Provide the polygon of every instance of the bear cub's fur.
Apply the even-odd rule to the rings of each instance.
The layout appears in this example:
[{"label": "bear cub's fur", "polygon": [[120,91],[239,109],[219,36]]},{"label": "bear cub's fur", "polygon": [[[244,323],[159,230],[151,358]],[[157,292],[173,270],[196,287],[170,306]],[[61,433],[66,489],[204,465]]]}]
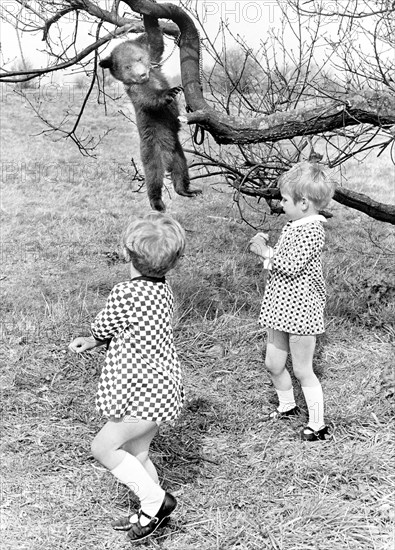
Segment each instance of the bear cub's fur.
[{"label": "bear cub's fur", "polygon": [[110,56],[99,63],[101,67],[108,68],[114,78],[124,83],[126,91],[132,102],[136,113],[136,121],[140,139],[141,158],[144,169],[147,191],[151,206],[154,210],[165,211],[165,206],[162,200],[162,190],[165,171],[169,171],[176,192],[181,195],[190,197],[202,192],[190,188],[189,174],[186,159],[178,135],[180,127],[178,106],[175,99],[182,87],[171,88],[161,70],[160,66],[155,66],[160,62],[164,47],[163,36],[156,18],[144,16],[144,22],[146,33],[135,39],[127,41],[115,47]]}]

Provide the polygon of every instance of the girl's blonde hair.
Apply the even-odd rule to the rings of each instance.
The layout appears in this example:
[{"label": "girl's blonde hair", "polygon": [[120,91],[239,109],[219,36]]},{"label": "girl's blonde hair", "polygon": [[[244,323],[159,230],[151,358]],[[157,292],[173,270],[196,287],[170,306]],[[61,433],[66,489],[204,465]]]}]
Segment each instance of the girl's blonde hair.
[{"label": "girl's blonde hair", "polygon": [[334,193],[334,183],[322,165],[316,163],[302,162],[295,165],[289,170],[280,176],[278,183],[279,188],[281,192],[287,192],[292,198],[295,203],[301,201],[304,197],[313,202],[317,209],[322,209],[328,205]]},{"label": "girl's blonde hair", "polygon": [[133,265],[142,275],[154,277],[163,277],[168,271],[174,267],[185,248],[185,232],[179,223],[168,215],[158,212],[153,211],[142,217],[136,219],[129,224],[125,231],[122,239],[125,253],[125,259],[132,262]]}]

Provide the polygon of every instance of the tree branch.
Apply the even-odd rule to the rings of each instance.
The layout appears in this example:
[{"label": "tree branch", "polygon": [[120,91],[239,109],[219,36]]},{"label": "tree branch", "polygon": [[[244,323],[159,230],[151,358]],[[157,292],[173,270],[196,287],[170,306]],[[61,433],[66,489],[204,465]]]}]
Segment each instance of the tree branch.
[{"label": "tree branch", "polygon": [[333,199],[346,206],[362,212],[375,219],[395,225],[395,205],[381,203],[372,199],[368,196],[364,194],[355,192],[342,187],[336,189]]},{"label": "tree branch", "polygon": [[[224,144],[236,143],[240,144],[264,142],[273,142],[298,136],[313,135],[349,126],[366,123],[381,127],[392,127],[395,123],[395,104],[392,94],[366,91],[359,93],[344,95],[340,98],[329,101],[314,108],[305,108],[283,112],[278,112],[262,117],[247,119],[225,115],[211,109],[200,109],[186,115],[188,124],[196,123],[212,134],[217,143]],[[189,104],[193,106],[195,102],[193,97]]]},{"label": "tree branch", "polygon": [[[103,45],[114,38],[128,32],[143,32],[144,28],[140,22],[132,22],[125,26],[116,29],[112,32],[97,40],[78,53],[75,57],[71,58],[67,61],[43,68],[34,68],[23,71],[5,71],[5,69],[0,69],[5,72],[0,73],[0,82],[22,82],[41,75],[67,68],[76,64]],[[16,77],[22,77],[24,76],[29,77],[25,79]],[[140,30],[140,25],[143,28]]]},{"label": "tree branch", "polygon": [[[100,20],[115,25],[117,28],[131,23],[134,21],[128,18],[119,16],[117,9],[117,3],[111,12],[100,7],[89,0],[64,0],[73,8],[82,10]],[[175,25],[169,24],[161,25],[163,31],[172,36],[177,36],[179,31]],[[132,10],[138,13],[144,14],[144,12],[135,9],[131,6],[131,2],[124,0],[124,2],[130,6]],[[144,26],[140,32],[144,32]]]},{"label": "tree branch", "polygon": [[[379,221],[390,223],[395,226],[395,205],[390,205],[379,202],[372,199],[367,195],[350,190],[342,187],[336,189],[333,199],[337,202],[343,205],[362,212]],[[250,196],[260,197],[266,199],[270,199],[281,200],[281,194],[278,188],[255,189],[244,186],[238,186],[234,183],[234,187],[238,189],[241,193]]]}]

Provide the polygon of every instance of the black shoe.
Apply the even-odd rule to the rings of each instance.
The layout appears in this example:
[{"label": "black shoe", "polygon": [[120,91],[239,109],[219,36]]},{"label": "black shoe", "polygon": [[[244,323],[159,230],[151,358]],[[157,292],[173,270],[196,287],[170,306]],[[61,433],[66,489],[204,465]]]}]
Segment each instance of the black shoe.
[{"label": "black shoe", "polygon": [[307,426],[307,427],[303,428],[301,432],[301,439],[304,441],[309,441],[309,442],[321,440],[330,440],[333,436],[333,425],[329,424],[331,425],[326,425],[321,428],[317,431],[315,431],[311,428]]},{"label": "black shoe", "polygon": [[277,410],[275,410],[270,413],[266,416],[265,420],[269,421],[274,420],[286,419],[290,417],[299,415],[300,414],[300,410],[298,406],[296,406],[284,412],[280,412]]},{"label": "black shoe", "polygon": [[[132,524],[129,519],[135,514],[131,514],[130,516],[126,516],[113,521],[111,524],[114,530],[121,531],[128,531],[132,528]],[[162,527],[163,527],[168,523],[169,519],[169,516],[162,521],[161,526]],[[134,513],[139,516],[143,513],[139,510]]]},{"label": "black shoe", "polygon": [[[123,531],[127,531],[131,528],[132,524],[131,525],[130,519],[133,514],[129,516],[120,518],[111,522],[111,525],[114,530]],[[138,514],[138,510],[134,513]]]},{"label": "black shoe", "polygon": [[176,507],[177,503],[176,499],[171,494],[166,492],[163,502],[155,517],[147,516],[141,509],[138,513],[139,518],[142,514],[151,521],[145,526],[141,526],[140,521],[130,524],[130,528],[127,535],[132,541],[137,541],[145,539],[154,533],[159,527],[164,525],[165,522]]}]

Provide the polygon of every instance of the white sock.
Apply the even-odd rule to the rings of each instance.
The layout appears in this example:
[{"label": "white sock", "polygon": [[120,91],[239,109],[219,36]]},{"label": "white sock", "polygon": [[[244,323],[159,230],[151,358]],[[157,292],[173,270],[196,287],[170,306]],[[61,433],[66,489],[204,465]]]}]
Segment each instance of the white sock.
[{"label": "white sock", "polygon": [[[155,516],[162,504],[165,496],[165,492],[151,477],[137,458],[125,451],[125,455],[121,463],[115,468],[111,472],[114,476],[131,490],[139,497],[141,504],[141,509],[150,516]],[[146,526],[150,520],[142,515],[140,519],[141,526]],[[131,517],[132,523],[137,522],[137,515]]]},{"label": "white sock", "polygon": [[302,387],[302,389],[306,402],[308,408],[309,416],[308,427],[312,428],[313,430],[317,431],[325,425],[324,420],[324,408],[323,393],[322,388],[320,383],[319,385],[312,387]]},{"label": "white sock", "polygon": [[294,397],[293,387],[292,389],[292,386],[290,390],[281,391],[283,390],[277,390],[276,388],[276,392],[278,396],[279,402],[278,409],[277,407],[278,412],[286,412],[295,407],[296,405]]}]

